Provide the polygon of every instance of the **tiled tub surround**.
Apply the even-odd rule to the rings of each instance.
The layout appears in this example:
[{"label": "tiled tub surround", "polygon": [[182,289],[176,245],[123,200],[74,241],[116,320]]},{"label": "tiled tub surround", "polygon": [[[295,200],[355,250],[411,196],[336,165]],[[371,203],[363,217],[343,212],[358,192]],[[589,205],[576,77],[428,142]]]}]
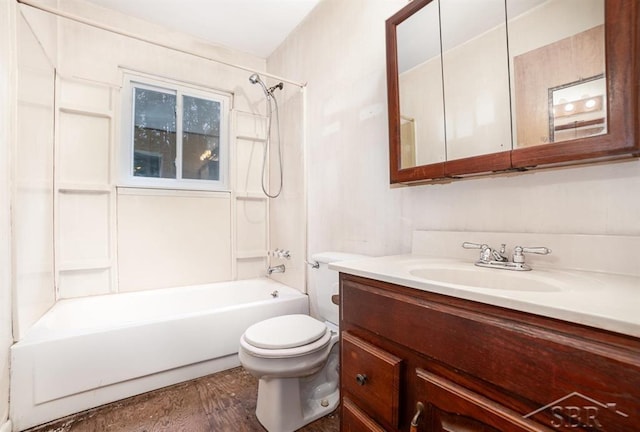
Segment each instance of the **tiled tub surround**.
[{"label": "tiled tub surround", "polygon": [[[309,312],[308,297],[298,291],[267,278],[65,300],[60,301],[31,328],[23,339],[12,347],[11,405],[14,430],[22,430],[57,418],[140,393],[238,366],[237,352],[240,335],[253,323],[277,315]],[[271,296],[277,290],[277,296]]]},{"label": "tiled tub surround", "polygon": [[[412,254],[375,258],[331,264],[330,267],[342,272],[404,286],[535,314],[599,328],[633,336],[640,337],[640,253],[640,236],[574,235],[518,233],[416,231],[413,236]],[[534,269],[530,272],[515,272],[507,270],[478,268],[483,272],[514,273],[514,277],[521,276],[552,280],[561,289],[543,292],[531,290],[478,288],[448,283],[434,283],[411,274],[411,271],[426,265],[459,268],[463,266],[475,267],[473,263],[478,259],[478,250],[465,250],[461,246],[464,241],[487,244],[498,249],[502,243],[506,243],[508,251],[515,246],[546,246],[552,250],[552,254],[544,256],[530,254],[526,256],[527,263]]]}]

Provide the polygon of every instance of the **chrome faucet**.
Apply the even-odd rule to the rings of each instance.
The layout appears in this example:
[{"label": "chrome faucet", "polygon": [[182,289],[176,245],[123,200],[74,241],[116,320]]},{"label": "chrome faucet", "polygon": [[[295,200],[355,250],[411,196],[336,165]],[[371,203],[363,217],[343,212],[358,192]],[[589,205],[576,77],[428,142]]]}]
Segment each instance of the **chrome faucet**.
[{"label": "chrome faucet", "polygon": [[525,263],[524,253],[533,253],[546,255],[551,253],[551,249],[544,247],[529,247],[515,246],[511,262],[505,255],[506,251],[506,244],[502,244],[499,250],[493,249],[486,244],[482,244],[467,242],[463,242],[462,247],[466,249],[480,249],[480,255],[479,260],[475,262],[476,266],[502,269],[520,271],[528,271],[532,268]]},{"label": "chrome faucet", "polygon": [[270,275],[274,273],[284,273],[285,271],[285,265],[283,264],[272,267],[268,267],[267,273]]},{"label": "chrome faucet", "polygon": [[291,255],[289,250],[280,249],[278,248],[268,254],[281,259],[287,259],[287,260],[291,259]]}]

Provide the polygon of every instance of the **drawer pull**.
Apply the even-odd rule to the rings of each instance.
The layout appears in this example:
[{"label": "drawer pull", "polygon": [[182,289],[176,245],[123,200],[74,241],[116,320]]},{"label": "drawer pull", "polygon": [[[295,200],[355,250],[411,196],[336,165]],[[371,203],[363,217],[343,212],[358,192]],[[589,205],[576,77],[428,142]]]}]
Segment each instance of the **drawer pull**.
[{"label": "drawer pull", "polygon": [[413,418],[411,422],[411,425],[410,432],[417,432],[420,419],[421,416],[424,410],[424,405],[423,403],[419,401],[416,405],[416,413]]},{"label": "drawer pull", "polygon": [[368,379],[368,377],[364,374],[357,374],[356,377],[356,382],[360,385],[362,386],[365,385]]}]

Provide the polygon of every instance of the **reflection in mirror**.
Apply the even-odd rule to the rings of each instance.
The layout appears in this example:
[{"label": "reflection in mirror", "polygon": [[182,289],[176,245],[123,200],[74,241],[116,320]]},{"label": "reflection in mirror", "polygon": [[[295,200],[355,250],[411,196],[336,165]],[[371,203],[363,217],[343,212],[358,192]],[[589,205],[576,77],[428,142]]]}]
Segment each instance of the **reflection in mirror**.
[{"label": "reflection in mirror", "polygon": [[441,12],[444,88],[444,104],[446,116],[446,160],[451,160],[511,150],[511,126],[507,42],[505,20],[505,0],[440,0]]},{"label": "reflection in mirror", "polygon": [[549,125],[550,142],[556,142],[587,137],[606,133],[606,100],[603,95],[606,94],[606,82],[602,74],[595,77],[588,78],[575,83],[566,84],[549,90],[549,102],[550,106]]},{"label": "reflection in mirror", "polygon": [[400,136],[401,144],[400,165],[402,169],[444,161],[445,155],[444,119],[440,38],[440,29],[438,13],[438,1],[434,0],[401,23],[396,28],[398,52],[398,75],[400,114]]},{"label": "reflection in mirror", "polygon": [[605,0],[507,0],[507,8],[509,45],[514,101],[513,105],[514,137],[515,147],[523,147],[564,141],[607,133],[606,104],[605,52],[604,21]]}]

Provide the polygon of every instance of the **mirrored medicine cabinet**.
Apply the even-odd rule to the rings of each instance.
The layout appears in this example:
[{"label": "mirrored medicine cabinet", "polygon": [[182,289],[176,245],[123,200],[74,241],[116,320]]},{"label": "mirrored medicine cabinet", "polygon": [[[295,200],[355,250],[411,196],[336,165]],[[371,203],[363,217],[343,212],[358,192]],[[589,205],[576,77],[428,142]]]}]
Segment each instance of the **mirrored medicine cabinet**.
[{"label": "mirrored medicine cabinet", "polygon": [[640,48],[638,29],[639,2],[625,0],[414,0],[386,21],[390,168],[390,183],[411,183],[533,168],[639,156],[638,129],[640,68],[636,51]]}]

